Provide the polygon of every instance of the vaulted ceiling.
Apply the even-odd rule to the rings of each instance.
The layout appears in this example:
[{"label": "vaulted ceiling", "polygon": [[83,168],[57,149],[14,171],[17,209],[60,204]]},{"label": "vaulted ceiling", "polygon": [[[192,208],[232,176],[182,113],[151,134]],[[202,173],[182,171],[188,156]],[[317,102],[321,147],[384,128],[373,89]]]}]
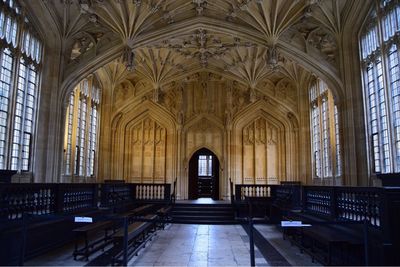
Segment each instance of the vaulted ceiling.
[{"label": "vaulted ceiling", "polygon": [[65,77],[87,65],[96,58],[108,57],[98,68],[113,60],[113,70],[119,64],[118,81],[143,79],[154,88],[159,88],[171,82],[183,79],[194,73],[203,72],[211,72],[239,82],[249,88],[258,88],[267,81],[276,83],[285,78],[299,85],[304,73],[310,73],[309,67],[313,62],[327,69],[332,73],[338,73],[338,44],[345,19],[353,1],[339,0],[43,0],[45,7],[52,16],[62,37],[66,68]]}]

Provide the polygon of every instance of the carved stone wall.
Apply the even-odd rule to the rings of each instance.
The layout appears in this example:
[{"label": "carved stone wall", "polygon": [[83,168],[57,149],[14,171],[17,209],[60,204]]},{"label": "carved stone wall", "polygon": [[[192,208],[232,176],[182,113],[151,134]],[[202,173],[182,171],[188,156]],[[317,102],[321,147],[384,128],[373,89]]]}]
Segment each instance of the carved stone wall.
[{"label": "carved stone wall", "polygon": [[[270,184],[285,180],[297,178],[298,170],[291,165],[297,157],[298,137],[294,135],[291,120],[295,120],[295,116],[288,116],[287,112],[275,106],[276,102],[271,99],[266,100],[259,93],[255,98],[255,102],[250,102],[250,93],[246,87],[211,73],[199,73],[186,77],[183,82],[175,82],[163,87],[157,101],[152,96],[152,88],[148,89],[147,93],[137,95],[125,100],[119,99],[114,110],[120,110],[114,117],[112,140],[112,179],[124,179],[129,182],[146,183],[172,182],[174,178],[178,178],[178,198],[184,199],[188,197],[188,169],[190,157],[199,149],[207,148],[217,156],[220,163],[219,184],[221,198],[229,198],[229,177],[237,184],[247,183]],[[284,94],[288,84],[282,82],[282,86],[273,87],[278,93]]]},{"label": "carved stone wall", "polygon": [[[184,136],[185,140],[185,156],[189,157],[200,148],[205,147],[213,151],[216,155],[221,157],[223,154],[223,143],[224,137],[223,126],[219,127],[219,125],[206,118],[201,118],[200,120],[196,121],[196,123],[188,128]],[[220,161],[223,159],[219,159]]]},{"label": "carved stone wall", "polygon": [[269,122],[263,117],[259,117],[242,129],[242,150],[243,152],[241,156],[242,162],[242,179],[243,183],[257,183],[266,184],[268,180],[277,180],[279,172],[278,166],[281,164],[279,156],[279,145],[281,142],[278,128]]},{"label": "carved stone wall", "polygon": [[163,183],[166,181],[167,173],[167,146],[167,130],[157,122],[150,117],[146,117],[128,128],[125,132],[125,140],[124,161],[126,166],[124,169],[124,178],[130,182],[141,183]]},{"label": "carved stone wall", "polygon": [[139,183],[171,183],[175,175],[174,170],[175,136],[174,125],[162,118],[160,111],[157,106],[147,103],[140,108],[124,114],[119,113],[114,117],[111,137],[111,161],[102,163],[108,165],[111,170],[111,177],[103,177],[103,179],[123,179],[128,182]]}]

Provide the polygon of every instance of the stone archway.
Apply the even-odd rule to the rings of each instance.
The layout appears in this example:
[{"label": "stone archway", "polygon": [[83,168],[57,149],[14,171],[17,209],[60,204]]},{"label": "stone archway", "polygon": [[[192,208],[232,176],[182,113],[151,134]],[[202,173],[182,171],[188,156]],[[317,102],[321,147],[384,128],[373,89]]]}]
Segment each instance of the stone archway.
[{"label": "stone archway", "polygon": [[201,148],[194,153],[189,161],[189,186],[188,190],[189,194],[189,199],[207,198],[211,198],[214,200],[219,200],[219,167],[220,163],[218,158],[213,152],[206,148]]}]

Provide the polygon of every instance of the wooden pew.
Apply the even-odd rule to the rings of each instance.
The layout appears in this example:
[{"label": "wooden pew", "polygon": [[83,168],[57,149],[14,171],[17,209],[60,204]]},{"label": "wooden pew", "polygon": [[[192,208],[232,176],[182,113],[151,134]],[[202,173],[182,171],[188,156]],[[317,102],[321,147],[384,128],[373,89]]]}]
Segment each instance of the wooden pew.
[{"label": "wooden pew", "polygon": [[[145,246],[146,242],[151,239],[152,235],[156,230],[156,223],[157,215],[153,214],[148,214],[142,218],[149,221],[135,222],[129,225],[128,228],[127,240],[128,244],[128,252],[127,250],[128,260],[132,255],[137,254],[139,249]],[[123,258],[124,250],[123,252],[124,236],[124,229],[122,228],[117,231],[113,237],[114,247],[111,253],[113,254],[112,261],[112,265],[119,264],[123,264]]]},{"label": "wooden pew", "polygon": [[[362,250],[364,240],[363,239],[363,225],[342,225],[339,221],[337,225],[333,224],[324,224],[329,220],[323,217],[308,213],[303,211],[304,212],[290,212],[282,219],[292,221],[301,221],[306,224],[311,223],[310,227],[295,228],[295,227],[283,229],[283,239],[289,238],[289,240],[299,246],[301,252],[306,251],[311,257],[313,262],[316,259],[325,265],[344,265],[350,265],[348,254],[350,249],[358,251]],[[338,258],[334,262],[333,255],[341,254]],[[356,263],[360,264],[363,262],[358,262]]]},{"label": "wooden pew", "polygon": [[135,208],[132,210],[122,213],[121,213],[118,215],[122,217],[126,217],[128,218],[128,222],[132,222],[133,218],[133,217],[138,216],[144,215],[145,214],[152,210],[155,206],[152,204],[148,204]]},{"label": "wooden pew", "polygon": [[[101,221],[93,223],[74,229],[73,231],[76,237],[75,242],[75,248],[73,254],[75,261],[77,258],[77,256],[82,256],[88,261],[91,254],[101,249],[105,250],[104,247],[111,243],[112,235],[115,231],[114,222],[110,221]],[[84,240],[84,246],[80,248],[79,244],[82,239]],[[104,230],[104,235],[99,237],[98,233]],[[113,233],[109,233],[111,230]],[[90,239],[93,238],[93,240]]]},{"label": "wooden pew", "polygon": [[349,264],[348,259],[345,255],[345,251],[351,247],[357,246],[361,249],[363,244],[363,239],[361,235],[356,235],[356,233],[347,233],[331,225],[330,226],[322,225],[314,225],[314,226],[301,229],[303,236],[311,241],[309,252],[314,263],[314,258],[318,258],[322,262],[327,265],[333,265],[332,257],[334,248],[338,250],[340,254],[340,260],[339,264]]},{"label": "wooden pew", "polygon": [[163,229],[164,231],[165,227],[165,221],[169,219],[170,219],[170,213],[172,209],[172,206],[165,206],[167,207],[163,207],[157,210],[156,215],[157,213],[158,218],[159,218],[164,222],[161,222],[158,224],[159,228]]},{"label": "wooden pew", "polygon": [[[112,236],[115,232],[115,228],[122,226],[119,224],[115,224],[111,221],[103,221],[89,224],[75,229],[73,231],[76,237],[75,242],[75,248],[73,254],[75,261],[77,258],[77,256],[83,256],[87,260],[89,260],[89,256],[94,253],[111,243]],[[144,214],[148,211],[152,209],[154,205],[150,204],[135,208],[131,210],[118,215],[124,217],[128,217],[128,223],[132,222],[133,218],[136,216],[140,216]],[[82,239],[85,241],[83,247],[79,247],[79,244]],[[104,231],[104,236],[99,236],[100,231]],[[109,233],[112,229],[113,233]]]}]

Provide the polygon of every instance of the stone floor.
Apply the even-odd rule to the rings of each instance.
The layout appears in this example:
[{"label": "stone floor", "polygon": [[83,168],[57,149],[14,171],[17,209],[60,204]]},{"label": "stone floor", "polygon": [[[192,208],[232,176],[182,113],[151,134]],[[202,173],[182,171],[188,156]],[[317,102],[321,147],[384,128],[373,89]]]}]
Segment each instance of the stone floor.
[{"label": "stone floor", "polygon": [[261,233],[265,239],[269,242],[276,251],[285,258],[290,265],[295,266],[323,266],[316,262],[314,263],[312,262],[311,257],[304,253],[300,253],[300,249],[296,245],[292,245],[289,241],[283,239],[281,232],[277,230],[276,226],[268,225],[255,225],[255,227],[259,233]]},{"label": "stone floor", "polygon": [[[248,237],[246,233],[240,225],[181,225],[177,224],[171,226],[168,230],[159,232],[156,240],[141,254],[129,262],[129,265],[142,266],[250,266],[250,258]],[[261,266],[268,266],[266,261],[257,249],[255,250],[256,259],[256,265]]]},{"label": "stone floor", "polygon": [[210,198],[197,198],[199,199],[191,200],[176,200],[176,203],[193,204],[230,204],[231,202],[227,200],[214,200]]},{"label": "stone floor", "polygon": [[[241,225],[194,225],[176,224],[174,225],[168,225],[165,230],[158,231],[156,236],[147,244],[145,248],[140,250],[139,255],[132,258],[127,265],[132,266],[250,266],[249,240],[248,236]],[[256,225],[256,229],[265,237],[272,246],[268,248],[275,253],[268,263],[268,257],[265,259],[257,247],[255,251],[256,266],[269,266],[274,263],[272,258],[276,258],[278,252],[278,257],[284,257],[290,265],[297,266],[318,266],[312,263],[310,257],[305,254],[301,254],[296,246],[291,246],[289,242],[282,239],[282,235],[274,226]],[[74,261],[72,256],[73,246],[69,245],[26,262],[25,265],[34,266],[85,266],[88,262],[83,261]],[[91,260],[102,253],[99,251],[96,255],[92,255]]]}]

